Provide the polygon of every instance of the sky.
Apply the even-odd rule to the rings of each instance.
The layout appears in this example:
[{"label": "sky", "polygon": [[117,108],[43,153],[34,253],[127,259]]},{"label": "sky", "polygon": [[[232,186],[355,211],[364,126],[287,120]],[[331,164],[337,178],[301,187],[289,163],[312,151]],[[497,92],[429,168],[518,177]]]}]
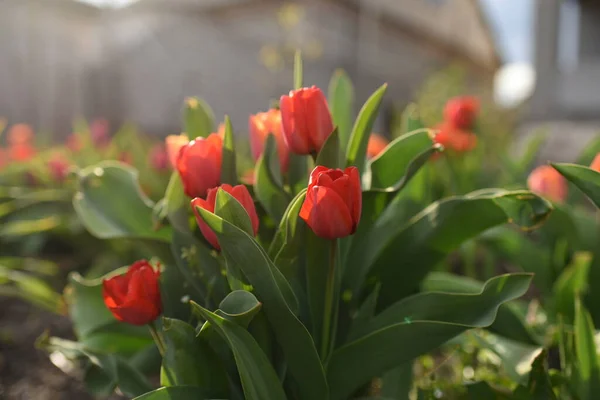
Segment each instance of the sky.
[{"label": "sky", "polygon": [[508,63],[519,62],[525,62],[529,63],[533,61],[533,34],[534,0],[480,0],[480,1],[495,34],[497,44],[504,61]]}]

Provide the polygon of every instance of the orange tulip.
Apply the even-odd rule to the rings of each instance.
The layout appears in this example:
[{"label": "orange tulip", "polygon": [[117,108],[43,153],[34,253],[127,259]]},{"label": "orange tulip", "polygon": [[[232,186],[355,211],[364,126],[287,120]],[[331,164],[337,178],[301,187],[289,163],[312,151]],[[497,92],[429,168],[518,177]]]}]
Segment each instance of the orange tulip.
[{"label": "orange tulip", "polygon": [[600,172],[600,153],[598,153],[595,157],[591,164],[590,163],[590,168],[598,172]]},{"label": "orange tulip", "polygon": [[179,154],[181,148],[189,143],[189,139],[186,135],[182,134],[183,135],[170,135],[166,137],[165,142],[169,161],[172,167],[176,167],[177,162],[177,158]]},{"label": "orange tulip", "polygon": [[389,143],[388,139],[382,135],[376,133],[372,133],[369,138],[367,150],[367,158],[373,158],[380,154],[387,146]]},{"label": "orange tulip", "polygon": [[23,162],[29,160],[35,156],[36,152],[35,148],[29,144],[21,144],[17,145],[12,145],[9,149],[9,155],[11,160],[17,162]]},{"label": "orange tulip", "polygon": [[273,134],[277,144],[277,148],[282,172],[287,172],[289,164],[289,151],[282,133],[281,116],[281,112],[276,109],[270,109],[270,111],[258,113],[249,117],[249,131],[251,150],[254,160],[257,161],[263,152],[266,139],[269,134]]},{"label": "orange tulip", "polygon": [[329,108],[325,96],[319,88],[314,86],[310,88],[304,88],[296,90],[290,92],[288,96],[281,96],[280,101],[282,128],[286,144],[291,151],[297,154],[305,154],[318,153],[328,137],[332,133],[334,128]]},{"label": "orange tulip", "polygon": [[557,171],[552,167],[548,165],[543,165],[534,169],[530,174],[527,181],[528,186],[531,191],[541,196],[547,197],[549,199],[556,202],[561,203],[566,200],[568,192],[568,186],[565,178]]},{"label": "orange tulip", "polygon": [[7,134],[7,141],[9,145],[14,146],[18,146],[27,145],[31,143],[33,136],[33,130],[28,124],[20,123],[21,124],[16,124],[10,127]]}]

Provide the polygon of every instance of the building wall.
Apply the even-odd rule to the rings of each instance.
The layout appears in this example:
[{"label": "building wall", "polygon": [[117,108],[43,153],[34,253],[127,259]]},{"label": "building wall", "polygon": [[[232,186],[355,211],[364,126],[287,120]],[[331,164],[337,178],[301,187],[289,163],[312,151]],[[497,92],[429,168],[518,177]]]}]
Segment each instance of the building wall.
[{"label": "building wall", "polygon": [[[145,130],[159,134],[173,133],[179,129],[180,107],[185,96],[197,95],[207,100],[213,107],[218,118],[228,112],[238,130],[245,130],[248,114],[268,108],[270,101],[289,91],[292,85],[292,48],[297,45],[304,47],[317,43],[321,50],[318,59],[305,58],[305,84],[314,84],[326,89],[331,75],[337,67],[342,67],[349,73],[356,86],[357,108],[380,85],[387,81],[390,85],[387,100],[409,101],[424,78],[430,73],[452,61],[447,56],[406,36],[392,25],[383,23],[379,14],[353,7],[346,7],[337,2],[317,1],[303,2],[303,19],[291,29],[284,29],[277,21],[278,3],[269,1],[218,12],[204,12],[155,10],[151,7],[136,7],[118,12],[106,29],[110,36],[110,53],[101,68],[109,70],[114,78],[111,87],[115,100],[113,114],[122,113],[122,118],[140,122]],[[260,62],[259,56],[265,47],[282,51],[284,64],[272,71]]]},{"label": "building wall", "polygon": [[87,66],[89,62],[97,58],[98,44],[95,39],[95,22],[98,15],[93,8],[74,3],[58,2],[51,0],[4,0],[0,6],[0,53],[2,57],[0,64],[0,117],[6,117],[11,123],[22,122],[31,123],[38,129],[60,132],[70,131],[71,119],[77,115],[84,114],[94,105],[86,99],[88,91]]}]

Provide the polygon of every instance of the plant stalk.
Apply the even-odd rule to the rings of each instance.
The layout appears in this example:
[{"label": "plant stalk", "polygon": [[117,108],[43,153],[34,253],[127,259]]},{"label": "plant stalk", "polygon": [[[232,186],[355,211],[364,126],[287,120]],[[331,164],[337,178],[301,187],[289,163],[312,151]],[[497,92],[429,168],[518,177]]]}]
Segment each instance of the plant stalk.
[{"label": "plant stalk", "polygon": [[[163,339],[159,333],[156,325],[156,321],[149,323],[148,326],[152,337],[156,345],[163,360],[165,356],[166,352],[166,348],[165,343]],[[176,382],[169,368],[166,368],[163,364],[163,368],[171,385],[175,385]]]},{"label": "plant stalk", "polygon": [[332,340],[332,320],[337,317],[337,311],[338,303],[334,301],[336,289],[336,273],[335,269],[336,265],[337,243],[337,238],[331,241],[329,262],[329,266],[326,284],[325,300],[322,329],[321,348],[321,354],[322,360],[326,360],[328,357],[329,347]]}]

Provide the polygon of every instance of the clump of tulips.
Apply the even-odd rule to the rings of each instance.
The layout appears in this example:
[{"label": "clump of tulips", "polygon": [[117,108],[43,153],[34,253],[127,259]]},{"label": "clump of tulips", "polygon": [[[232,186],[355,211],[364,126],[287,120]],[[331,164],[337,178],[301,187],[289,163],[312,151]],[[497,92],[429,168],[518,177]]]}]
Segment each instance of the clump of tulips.
[{"label": "clump of tulips", "polygon": [[[295,89],[280,97],[279,107],[250,116],[248,130],[251,156],[255,163],[252,176],[238,170],[239,156],[228,116],[217,130],[212,111],[202,99],[186,99],[184,111],[184,133],[166,138],[167,160],[175,169],[163,198],[155,204],[140,191],[134,172],[114,163],[101,163],[80,172],[74,203],[79,217],[91,233],[101,238],[133,241],[146,251],[146,260],[136,262],[97,281],[72,276],[67,298],[78,342],[47,337],[46,348],[82,362],[94,372],[95,387],[116,389],[139,400],[212,398],[334,400],[379,395],[384,375],[390,371],[411,372],[411,361],[471,328],[484,328],[493,323],[499,306],[524,294],[532,277],[527,274],[509,274],[481,283],[478,290],[467,295],[461,290],[434,293],[421,290],[436,265],[459,245],[491,227],[512,222],[526,229],[539,225],[552,209],[550,204],[531,192],[492,189],[421,205],[420,212],[410,212],[412,178],[442,149],[433,142],[434,132],[427,129],[408,130],[391,142],[371,132],[388,86],[377,88],[354,120],[351,82],[343,72],[333,76],[328,97],[317,87],[303,87],[300,59],[296,58]],[[143,354],[159,349],[158,363],[138,363]],[[452,111],[456,123],[472,122],[462,111]],[[160,388],[153,387],[145,376],[160,375]],[[383,380],[384,389],[393,390],[395,382]],[[450,227],[459,220],[462,228],[455,233]],[[396,394],[406,399],[408,392]]]}]

